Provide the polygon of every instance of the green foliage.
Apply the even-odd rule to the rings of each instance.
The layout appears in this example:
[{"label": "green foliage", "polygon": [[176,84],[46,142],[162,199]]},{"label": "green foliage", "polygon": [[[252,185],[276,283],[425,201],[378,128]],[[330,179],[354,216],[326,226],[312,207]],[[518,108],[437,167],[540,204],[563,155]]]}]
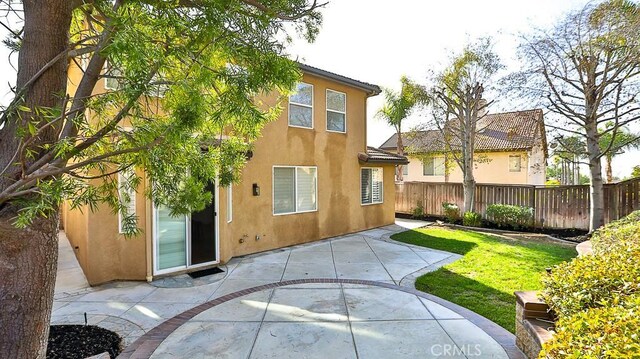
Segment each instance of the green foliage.
[{"label": "green foliage", "polygon": [[482,227],[482,217],[479,213],[471,212],[465,212],[463,218],[463,224],[464,226],[477,227]]},{"label": "green foliage", "polygon": [[630,179],[636,178],[640,178],[640,165],[638,165],[633,167],[630,177]]},{"label": "green foliage", "polygon": [[486,214],[487,219],[500,227],[517,229],[524,228],[528,228],[534,226],[534,209],[530,207],[507,205],[497,204],[493,204],[487,207]]},{"label": "green foliage", "polygon": [[459,222],[461,218],[460,211],[459,207],[455,204],[446,202],[443,202],[442,205],[443,209],[443,213],[447,222],[450,223],[455,223]]},{"label": "green foliage", "polygon": [[418,201],[416,207],[412,209],[412,218],[416,219],[420,219],[424,217],[425,215],[424,211],[424,207],[422,203],[422,201]]},{"label": "green foliage", "polygon": [[[280,103],[301,78],[298,65],[287,58],[285,49],[294,31],[311,41],[317,36],[322,16],[307,0],[264,1],[256,6],[244,1],[214,1],[206,0],[185,6],[183,2],[121,2],[117,7],[110,1],[78,3],[74,10],[70,34],[51,34],[68,37],[74,41],[86,41],[78,48],[86,53],[72,63],[100,64],[106,59],[107,69],[104,75],[117,82],[117,89],[89,95],[78,116],[53,108],[24,108],[22,114],[33,114],[33,119],[14,134],[24,143],[23,151],[2,175],[17,180],[14,192],[27,194],[0,193],[0,204],[15,203],[20,208],[15,224],[25,227],[37,216],[47,216],[58,210],[61,202],[67,200],[74,209],[86,205],[93,210],[102,202],[108,204],[116,214],[124,209],[118,198],[116,173],[132,167],[137,174],[128,178],[126,186],[137,189],[142,177],[151,184],[144,195],[152,198],[155,204],[168,206],[174,214],[186,213],[203,208],[212,199],[205,189],[207,184],[218,179],[221,187],[237,180],[246,161],[246,155],[266,124],[280,116]],[[39,140],[38,133],[61,119],[70,127],[52,140]],[[43,158],[49,158],[25,176],[19,170]],[[135,233],[135,215],[124,220],[127,233]],[[278,92],[269,103],[262,103],[259,99]],[[31,181],[29,176],[41,176]],[[104,31],[106,22],[110,31]],[[75,100],[71,92],[70,103]]]},{"label": "green foliage", "polygon": [[557,330],[558,335],[544,347],[550,357],[560,357],[562,353],[576,353],[585,354],[587,358],[616,357],[621,353],[640,353],[640,324],[637,319],[640,308],[640,244],[640,212],[635,212],[620,220],[614,222],[594,232],[592,239],[595,254],[576,258],[570,262],[561,264],[553,268],[552,273],[543,279],[544,289],[541,295],[558,316]]},{"label": "green foliage", "polygon": [[634,358],[640,356],[640,316],[638,312],[640,305],[640,297],[636,297],[627,305],[589,309],[567,317],[560,318],[556,324],[556,331],[552,339],[544,344],[540,358]]},{"label": "green foliage", "polygon": [[396,129],[396,132],[401,132],[402,125],[402,121],[411,114],[416,107],[424,104],[426,100],[424,94],[424,90],[422,87],[405,76],[401,76],[401,90],[398,92],[391,89],[384,89],[385,105],[376,113],[376,117],[383,120]]}]

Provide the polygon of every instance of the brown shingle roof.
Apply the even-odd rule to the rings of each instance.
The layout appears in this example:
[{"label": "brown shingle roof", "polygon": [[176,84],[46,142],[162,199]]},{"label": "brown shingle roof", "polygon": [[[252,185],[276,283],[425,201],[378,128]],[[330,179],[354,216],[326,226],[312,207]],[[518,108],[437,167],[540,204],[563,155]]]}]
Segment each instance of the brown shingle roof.
[{"label": "brown shingle roof", "polygon": [[368,146],[366,153],[358,153],[358,159],[363,162],[374,164],[394,164],[401,165],[409,163],[407,157],[388,152],[377,148]]},{"label": "brown shingle roof", "polygon": [[[546,139],[544,129],[542,109],[530,110],[504,113],[488,114],[478,122],[477,128],[482,130],[476,137],[475,150],[483,152],[498,151],[528,150],[537,145],[542,145],[546,153]],[[429,130],[410,133],[403,133],[403,143],[406,150],[425,153],[436,152],[443,152],[445,148],[443,136],[439,130]],[[394,134],[379,147],[383,149],[397,149],[397,134]]]}]

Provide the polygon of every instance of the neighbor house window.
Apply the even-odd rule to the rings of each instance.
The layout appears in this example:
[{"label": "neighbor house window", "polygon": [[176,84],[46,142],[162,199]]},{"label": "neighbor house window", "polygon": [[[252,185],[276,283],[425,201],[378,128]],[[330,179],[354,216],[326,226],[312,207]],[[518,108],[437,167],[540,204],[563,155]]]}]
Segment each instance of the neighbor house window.
[{"label": "neighbor house window", "polygon": [[509,158],[509,171],[512,172],[521,172],[521,161],[522,159],[520,155],[510,155]]},{"label": "neighbor house window", "polygon": [[313,86],[305,83],[298,83],[296,93],[289,97],[289,126],[308,128],[313,128]]},{"label": "neighbor house window", "polygon": [[120,202],[123,208],[118,213],[118,218],[119,232],[123,233],[126,226],[125,223],[127,219],[136,214],[136,193],[135,188],[132,187],[132,178],[134,174],[133,170],[129,169],[130,170],[125,170],[118,173],[118,193]]},{"label": "neighbor house window", "polygon": [[273,172],[273,213],[276,215],[317,211],[317,167],[311,167],[293,166],[287,167],[274,167]]},{"label": "neighbor house window", "polygon": [[409,165],[407,164],[403,165],[402,166],[402,173],[405,177],[406,176],[409,174]]},{"label": "neighbor house window", "polygon": [[227,223],[228,223],[232,222],[233,214],[232,203],[233,205],[232,196],[232,186],[230,183],[227,188]]},{"label": "neighbor house window", "polygon": [[361,204],[374,204],[383,202],[383,168],[361,168]]},{"label": "neighbor house window", "polygon": [[427,158],[423,161],[423,176],[445,176],[445,162],[443,157],[431,157]]},{"label": "neighbor house window", "polygon": [[326,94],[327,123],[327,131],[346,133],[346,94],[341,92],[327,89]]}]

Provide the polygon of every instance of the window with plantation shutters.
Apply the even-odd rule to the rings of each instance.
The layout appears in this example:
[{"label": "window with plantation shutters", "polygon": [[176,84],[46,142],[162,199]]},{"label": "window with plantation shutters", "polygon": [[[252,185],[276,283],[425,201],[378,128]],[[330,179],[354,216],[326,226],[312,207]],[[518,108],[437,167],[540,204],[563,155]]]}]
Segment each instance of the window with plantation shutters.
[{"label": "window with plantation shutters", "polygon": [[118,173],[118,192],[119,198],[122,208],[118,213],[119,232],[123,233],[126,226],[126,222],[136,214],[136,193],[135,188],[132,187],[132,181],[134,174],[133,170],[129,169]]},{"label": "window with plantation shutters", "polygon": [[274,167],[273,174],[273,211],[274,215],[298,213],[316,211],[317,209],[317,167],[290,166],[286,167]]},{"label": "window with plantation shutters", "polygon": [[361,204],[377,204],[383,202],[383,168],[361,168]]}]

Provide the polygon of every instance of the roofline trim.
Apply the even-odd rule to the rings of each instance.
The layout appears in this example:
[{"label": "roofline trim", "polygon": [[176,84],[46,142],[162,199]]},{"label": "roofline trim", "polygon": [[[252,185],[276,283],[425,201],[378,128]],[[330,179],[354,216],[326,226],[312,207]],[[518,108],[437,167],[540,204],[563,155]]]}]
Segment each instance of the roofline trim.
[{"label": "roofline trim", "polygon": [[360,89],[365,91],[370,96],[374,96],[380,94],[382,91],[380,87],[376,85],[366,83],[356,80],[324,70],[307,65],[302,63],[298,63],[300,70],[305,73],[326,79],[336,81],[346,85]]}]

